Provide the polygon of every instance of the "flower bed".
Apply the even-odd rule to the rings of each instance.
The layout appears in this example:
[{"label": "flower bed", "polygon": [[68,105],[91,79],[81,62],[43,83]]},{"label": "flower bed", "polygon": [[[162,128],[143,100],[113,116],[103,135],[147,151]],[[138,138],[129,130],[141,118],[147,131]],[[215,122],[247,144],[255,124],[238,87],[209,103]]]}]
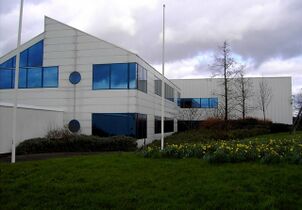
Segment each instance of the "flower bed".
[{"label": "flower bed", "polygon": [[265,142],[255,141],[218,141],[210,143],[194,144],[168,145],[161,151],[159,147],[148,147],[143,151],[144,157],[160,157],[183,158],[200,158],[208,161],[212,163],[237,162],[243,162],[258,161],[264,163],[272,163],[285,162],[301,164],[302,162],[302,139],[271,139]]}]

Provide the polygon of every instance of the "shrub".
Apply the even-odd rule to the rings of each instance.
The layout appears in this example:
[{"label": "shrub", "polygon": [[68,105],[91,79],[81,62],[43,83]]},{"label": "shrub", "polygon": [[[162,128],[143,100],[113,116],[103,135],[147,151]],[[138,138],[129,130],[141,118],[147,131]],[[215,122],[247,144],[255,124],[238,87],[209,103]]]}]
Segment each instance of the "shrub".
[{"label": "shrub", "polygon": [[68,129],[67,125],[66,125],[62,128],[52,129],[48,131],[46,135],[45,136],[46,139],[69,139],[74,137],[76,135],[74,134]]},{"label": "shrub", "polygon": [[270,127],[270,132],[272,133],[285,132],[289,132],[291,128],[291,125],[279,123],[272,123]]},{"label": "shrub", "polygon": [[107,137],[103,138],[95,136],[77,135],[73,135],[73,138],[62,139],[64,138],[58,139],[36,138],[27,140],[19,144],[16,149],[17,154],[29,154],[40,153],[63,152],[89,152],[112,151],[132,151],[136,150],[136,139],[130,137],[122,136]]}]

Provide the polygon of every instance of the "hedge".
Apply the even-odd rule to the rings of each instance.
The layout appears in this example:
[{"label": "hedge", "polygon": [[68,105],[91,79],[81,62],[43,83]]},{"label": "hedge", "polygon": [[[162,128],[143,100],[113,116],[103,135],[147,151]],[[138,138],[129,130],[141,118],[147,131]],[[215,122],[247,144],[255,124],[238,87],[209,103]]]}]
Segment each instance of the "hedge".
[{"label": "hedge", "polygon": [[124,136],[104,137],[103,138],[95,136],[76,135],[71,138],[63,139],[34,138],[32,139],[26,140],[18,145],[16,149],[16,154],[23,154],[48,153],[59,152],[90,152],[113,151],[132,151],[136,150],[137,142],[136,144],[136,139],[129,137]]}]

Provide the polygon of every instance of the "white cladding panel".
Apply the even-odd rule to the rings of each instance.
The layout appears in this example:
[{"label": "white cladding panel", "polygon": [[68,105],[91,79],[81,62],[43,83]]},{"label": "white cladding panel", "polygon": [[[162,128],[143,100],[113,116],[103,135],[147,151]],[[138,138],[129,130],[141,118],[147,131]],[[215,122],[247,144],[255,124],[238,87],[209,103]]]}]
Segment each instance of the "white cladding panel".
[{"label": "white cladding panel", "polygon": [[[16,145],[17,145],[24,140],[27,139],[39,137],[43,137],[49,130],[63,127],[63,111],[58,111],[43,109],[29,108],[19,107],[17,113],[17,140]],[[6,106],[0,105],[0,154],[7,153],[11,152],[12,132],[12,116],[13,110],[12,106]]]},{"label": "white cladding panel", "polygon": [[[281,123],[292,124],[292,115],[291,92],[291,77],[267,77],[263,78],[259,77],[260,78],[249,78],[251,82],[251,88],[253,95],[247,103],[252,106],[256,107],[259,100],[259,83],[262,81],[266,83],[271,90],[272,99],[267,109],[267,118],[275,122]],[[223,80],[219,78],[210,78],[206,79],[178,79],[170,80],[182,89],[181,98],[199,98],[218,97],[219,102],[220,104],[223,100],[219,95],[223,90],[222,84]],[[255,117],[261,119],[263,118],[262,112],[258,109],[255,109],[246,115],[248,116]],[[232,114],[233,117],[240,117],[240,113],[234,111]]]}]

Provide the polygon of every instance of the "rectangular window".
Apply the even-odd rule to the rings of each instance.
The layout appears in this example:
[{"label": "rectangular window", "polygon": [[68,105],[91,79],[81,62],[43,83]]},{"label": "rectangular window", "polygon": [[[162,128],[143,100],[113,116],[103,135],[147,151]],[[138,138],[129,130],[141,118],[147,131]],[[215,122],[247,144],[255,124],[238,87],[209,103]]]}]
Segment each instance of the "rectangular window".
[{"label": "rectangular window", "polygon": [[137,87],[137,64],[135,63],[129,63],[129,89],[136,89]]},{"label": "rectangular window", "polygon": [[137,87],[137,64],[135,63],[119,63],[115,64],[94,64],[93,67],[93,88],[94,90],[101,89],[136,89]]},{"label": "rectangular window", "polygon": [[170,132],[174,132],[174,120],[170,118],[165,118],[164,125],[164,132],[166,133]]},{"label": "rectangular window", "polygon": [[218,108],[218,98],[209,98],[209,108]]},{"label": "rectangular window", "polygon": [[15,56],[0,64],[0,89],[10,89],[14,88],[14,77],[15,65],[15,61],[16,57]]},{"label": "rectangular window", "polygon": [[124,63],[122,64],[111,64],[111,76],[110,74],[111,82],[111,89],[127,89],[128,87],[128,64]]},{"label": "rectangular window", "polygon": [[58,87],[58,67],[44,67],[43,70],[43,87]]},{"label": "rectangular window", "polygon": [[174,102],[174,89],[172,87],[165,83],[165,97],[166,99],[171,101]]},{"label": "rectangular window", "polygon": [[138,139],[147,137],[147,115],[143,114],[131,113],[92,113],[92,134],[105,137],[110,136],[122,135],[134,137]]},{"label": "rectangular window", "polygon": [[110,85],[109,83],[110,81],[110,65],[108,64],[99,64],[97,65],[93,65],[93,89],[109,89]]},{"label": "rectangular window", "polygon": [[147,70],[142,67],[143,66],[138,65],[138,89],[146,93],[147,93]]},{"label": "rectangular window", "polygon": [[14,80],[14,74],[13,76],[14,71],[11,69],[1,68],[0,71],[0,89],[10,89],[14,88],[14,83],[13,78]]},{"label": "rectangular window", "polygon": [[217,108],[218,106],[218,98],[182,98],[180,99],[179,99],[178,103],[181,108]]},{"label": "rectangular window", "polygon": [[30,88],[41,88],[42,86],[42,68],[27,68],[27,87]]},{"label": "rectangular window", "polygon": [[[174,120],[170,118],[166,118],[165,116],[164,123],[164,132],[166,133],[170,132],[174,132]],[[161,133],[161,117],[157,116],[155,116],[154,121],[154,133],[156,134]]]},{"label": "rectangular window", "polygon": [[44,67],[38,68],[34,67],[32,68],[20,68],[19,71],[19,82],[18,87],[21,88],[45,88],[58,87],[58,67]]},{"label": "rectangular window", "polygon": [[161,133],[161,117],[157,116],[155,116],[154,125],[154,133],[156,134]]},{"label": "rectangular window", "polygon": [[155,94],[161,96],[162,96],[162,80],[158,79],[160,78],[155,77],[154,83],[155,87]]}]

